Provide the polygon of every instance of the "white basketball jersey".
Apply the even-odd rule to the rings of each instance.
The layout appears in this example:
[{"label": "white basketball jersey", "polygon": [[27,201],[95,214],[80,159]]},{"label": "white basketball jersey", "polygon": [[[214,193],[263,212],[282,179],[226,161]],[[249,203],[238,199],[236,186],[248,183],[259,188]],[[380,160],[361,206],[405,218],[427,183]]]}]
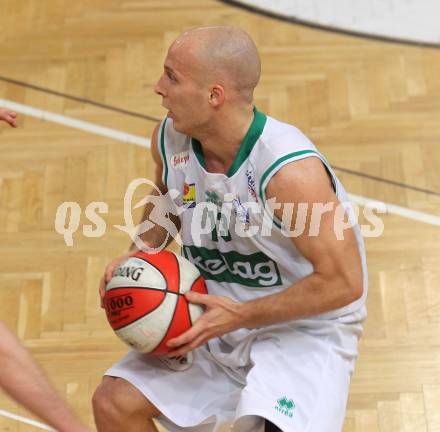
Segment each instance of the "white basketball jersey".
[{"label": "white basketball jersey", "polygon": [[[205,279],[210,294],[227,296],[241,303],[281,291],[312,273],[314,267],[296,248],[283,223],[268,217],[265,193],[266,186],[275,173],[285,165],[309,157],[317,157],[322,161],[332,179],[333,187],[340,202],[348,202],[347,194],[328,163],[306,136],[293,126],[283,123],[254,110],[254,119],[227,174],[207,172],[201,144],[197,140],[176,131],[170,118],[163,119],[160,130],[159,144],[163,165],[163,181],[169,190],[175,189],[180,193],[174,200],[176,205],[181,208],[182,236],[182,254],[196,265]],[[362,320],[365,315],[365,302],[367,291],[367,272],[364,245],[358,225],[354,229],[362,262],[364,291],[360,299],[344,307],[315,317],[320,319],[346,316],[347,321]]]}]

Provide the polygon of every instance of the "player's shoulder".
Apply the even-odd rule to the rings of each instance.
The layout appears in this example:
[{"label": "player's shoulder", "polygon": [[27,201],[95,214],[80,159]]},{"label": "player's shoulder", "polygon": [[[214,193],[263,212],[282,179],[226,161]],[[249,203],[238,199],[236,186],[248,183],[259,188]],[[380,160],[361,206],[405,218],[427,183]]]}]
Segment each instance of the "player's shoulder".
[{"label": "player's shoulder", "polygon": [[284,161],[287,158],[292,159],[302,158],[304,154],[314,155],[318,151],[312,142],[300,129],[293,125],[276,119],[267,115],[266,124],[254,152],[252,159],[254,164],[264,171],[273,164]]},{"label": "player's shoulder", "polygon": [[266,124],[261,137],[264,142],[269,143],[276,141],[284,141],[286,140],[290,142],[304,142],[310,144],[312,143],[309,139],[299,128],[292,124],[281,121],[270,116],[266,116]]},{"label": "player's shoulder", "polygon": [[269,116],[267,116],[265,127],[261,135],[258,143],[255,147],[251,155],[251,160],[259,176],[265,176],[274,169],[288,162],[304,158],[306,156],[318,155],[317,149],[306,135],[298,128],[291,124],[286,123]]},{"label": "player's shoulder", "polygon": [[295,188],[315,188],[321,185],[328,184],[329,180],[327,171],[325,167],[326,161],[308,137],[297,126],[267,116],[265,128],[260,139],[260,144],[252,156],[252,161],[257,180],[262,191],[268,186],[268,194],[274,190],[280,191],[286,189],[284,185],[289,185],[289,190],[292,194]]}]

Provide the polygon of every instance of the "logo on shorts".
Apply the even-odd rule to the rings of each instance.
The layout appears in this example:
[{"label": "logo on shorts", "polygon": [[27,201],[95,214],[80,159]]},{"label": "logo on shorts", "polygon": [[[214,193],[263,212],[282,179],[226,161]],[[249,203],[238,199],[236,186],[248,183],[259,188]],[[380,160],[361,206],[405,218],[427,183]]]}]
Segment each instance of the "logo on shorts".
[{"label": "logo on shorts", "polygon": [[288,417],[293,417],[293,411],[296,407],[294,402],[292,401],[294,400],[289,399],[285,396],[283,396],[283,397],[277,400],[277,404],[279,405],[274,406],[275,410]]}]

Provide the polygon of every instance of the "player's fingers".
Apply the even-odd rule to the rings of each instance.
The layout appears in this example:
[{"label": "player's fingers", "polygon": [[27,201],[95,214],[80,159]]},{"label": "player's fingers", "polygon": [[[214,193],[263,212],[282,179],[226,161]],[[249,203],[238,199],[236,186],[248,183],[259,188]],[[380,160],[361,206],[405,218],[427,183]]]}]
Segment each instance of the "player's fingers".
[{"label": "player's fingers", "polygon": [[16,119],[9,114],[11,113],[7,113],[3,116],[3,120],[8,123],[11,127],[16,127]]},{"label": "player's fingers", "polygon": [[99,291],[100,299],[100,304],[103,309],[104,307],[104,301],[103,301],[105,293],[105,280],[103,276],[100,281]]},{"label": "player's fingers", "polygon": [[185,297],[190,303],[206,305],[209,305],[213,299],[214,296],[206,295],[208,294],[203,294],[192,291],[189,291],[185,293]]},{"label": "player's fingers", "polygon": [[209,339],[208,337],[203,334],[189,344],[190,351],[191,351],[206,343]]},{"label": "player's fingers", "polygon": [[189,343],[194,340],[199,336],[200,331],[199,326],[195,325],[193,326],[188,330],[179,336],[168,341],[167,346],[167,347],[172,348],[177,348]]},{"label": "player's fingers", "polygon": [[189,339],[186,338],[186,332],[185,333],[181,335],[180,336],[169,340],[166,344],[167,347],[171,349],[173,348],[182,347]]},{"label": "player's fingers", "polygon": [[106,267],[105,273],[105,277],[104,278],[106,283],[107,283],[111,280],[114,269],[117,266],[115,266],[111,264],[110,265]]},{"label": "player's fingers", "polygon": [[169,358],[170,357],[175,357],[184,355],[192,351],[207,342],[208,338],[204,335],[199,335],[199,337],[198,337],[190,343],[184,345],[175,350],[168,353]]},{"label": "player's fingers", "polygon": [[113,275],[113,273],[115,269],[119,264],[119,263],[123,261],[123,259],[121,258],[117,258],[117,259],[113,261],[106,267],[105,274],[105,281],[108,283],[111,279]]},{"label": "player's fingers", "polygon": [[119,265],[130,257],[134,255],[137,251],[133,251],[119,257],[114,260],[106,267],[105,272],[105,282],[109,282],[113,275],[115,268],[119,266]]},{"label": "player's fingers", "polygon": [[104,277],[101,277],[99,287],[99,293],[101,297],[103,297],[105,290],[105,281]]}]

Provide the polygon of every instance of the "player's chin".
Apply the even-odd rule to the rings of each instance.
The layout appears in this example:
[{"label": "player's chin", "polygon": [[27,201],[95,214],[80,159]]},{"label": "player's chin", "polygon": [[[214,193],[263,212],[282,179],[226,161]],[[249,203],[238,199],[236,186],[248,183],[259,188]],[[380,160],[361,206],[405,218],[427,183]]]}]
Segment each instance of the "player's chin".
[{"label": "player's chin", "polygon": [[183,134],[188,135],[189,135],[189,130],[188,125],[184,124],[186,123],[180,119],[173,116],[172,118],[173,122],[173,126],[176,131]]}]

